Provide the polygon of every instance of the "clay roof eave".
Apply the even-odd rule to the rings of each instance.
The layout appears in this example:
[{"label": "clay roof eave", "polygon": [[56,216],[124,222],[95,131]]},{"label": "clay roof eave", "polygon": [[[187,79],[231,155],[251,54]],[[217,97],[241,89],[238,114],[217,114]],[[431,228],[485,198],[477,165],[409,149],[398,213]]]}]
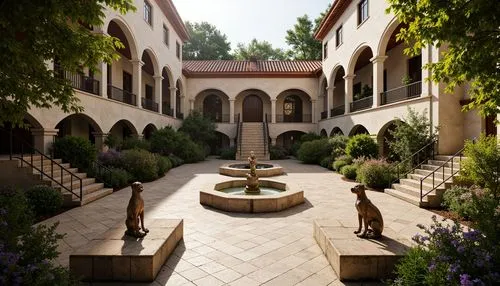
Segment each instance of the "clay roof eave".
[{"label": "clay roof eave", "polygon": [[349,5],[353,0],[336,0],[330,9],[327,14],[323,19],[318,28],[314,34],[315,39],[322,41],[326,36]]},{"label": "clay roof eave", "polygon": [[189,32],[186,27],[175,6],[171,0],[156,0],[156,2],[164,14],[171,23],[182,41],[186,42],[190,40],[190,36]]}]

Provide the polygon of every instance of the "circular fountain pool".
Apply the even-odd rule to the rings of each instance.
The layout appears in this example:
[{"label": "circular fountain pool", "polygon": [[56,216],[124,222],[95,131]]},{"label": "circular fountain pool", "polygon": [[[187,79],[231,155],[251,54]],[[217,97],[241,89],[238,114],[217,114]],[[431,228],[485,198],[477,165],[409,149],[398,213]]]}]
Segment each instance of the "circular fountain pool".
[{"label": "circular fountain pool", "polygon": [[268,180],[259,180],[259,187],[261,192],[257,194],[248,194],[244,192],[247,180],[231,180],[216,184],[214,187],[208,187],[200,192],[200,204],[210,206],[224,211],[233,212],[253,213],[270,212],[275,212],[284,210],[304,202],[304,195],[302,190],[298,186],[291,184]]},{"label": "circular fountain pool", "polygon": [[[219,174],[224,175],[235,177],[246,177],[250,170],[250,167],[248,163],[232,163],[223,165],[219,169]],[[280,165],[271,163],[260,163],[256,165],[256,172],[258,177],[266,177],[282,175],[284,173],[283,169]]]}]

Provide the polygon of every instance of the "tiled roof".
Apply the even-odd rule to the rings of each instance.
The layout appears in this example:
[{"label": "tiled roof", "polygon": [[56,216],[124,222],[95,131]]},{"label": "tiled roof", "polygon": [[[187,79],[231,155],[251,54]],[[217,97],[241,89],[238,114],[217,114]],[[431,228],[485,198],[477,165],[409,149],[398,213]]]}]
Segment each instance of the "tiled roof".
[{"label": "tiled roof", "polygon": [[314,35],[317,40],[323,40],[347,8],[352,2],[352,0],[335,0],[332,5],[330,9],[320,24]]},{"label": "tiled roof", "polygon": [[248,61],[226,60],[188,60],[183,62],[183,72],[187,75],[204,74],[208,75],[213,74],[231,74],[235,75],[242,74],[258,74],[262,75],[269,74],[293,74],[312,75],[320,71],[322,66],[322,61]]}]

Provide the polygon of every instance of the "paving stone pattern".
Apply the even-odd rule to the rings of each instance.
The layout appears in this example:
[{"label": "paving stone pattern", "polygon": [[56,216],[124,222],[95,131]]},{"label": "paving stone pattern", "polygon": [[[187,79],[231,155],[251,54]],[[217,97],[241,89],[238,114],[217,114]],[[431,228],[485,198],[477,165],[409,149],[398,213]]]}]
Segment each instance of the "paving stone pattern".
[{"label": "paving stone pattern", "polygon": [[[344,285],[337,277],[313,237],[313,219],[336,219],[347,225],[357,226],[357,216],[354,205],[355,197],[349,190],[356,183],[344,181],[341,176],[318,166],[302,164],[295,160],[275,161],[285,168],[287,174],[269,179],[298,184],[304,190],[305,204],[277,213],[257,214],[241,214],[218,211],[199,204],[199,192],[202,188],[231,178],[218,174],[218,166],[231,161],[211,159],[197,164],[187,164],[171,170],[162,178],[154,182],[144,184],[144,195],[146,210],[146,228],[149,218],[184,218],[184,238],[162,268],[154,282],[146,285],[243,285],[247,286],[258,285]],[[62,266],[68,266],[71,252],[125,219],[126,208],[130,195],[130,188],[126,188],[97,201],[61,214],[44,222],[48,224],[59,221],[58,232],[67,234],[59,248],[61,254],[58,261]],[[367,191],[368,198],[381,210],[385,225],[409,240],[419,230],[415,224],[430,225],[432,213],[406,202],[383,193]],[[350,283],[347,285],[374,285],[369,283]],[[118,283],[102,285],[129,285]]]}]

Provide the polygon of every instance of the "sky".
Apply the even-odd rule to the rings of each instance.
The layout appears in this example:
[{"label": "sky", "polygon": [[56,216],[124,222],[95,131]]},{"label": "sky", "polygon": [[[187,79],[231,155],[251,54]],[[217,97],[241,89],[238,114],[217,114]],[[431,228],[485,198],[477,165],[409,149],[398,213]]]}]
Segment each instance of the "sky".
[{"label": "sky", "polygon": [[227,35],[228,40],[234,50],[239,42],[248,43],[254,38],[260,41],[266,40],[271,43],[274,48],[280,48],[287,49],[288,46],[285,41],[286,30],[293,28],[297,18],[305,14],[309,15],[310,19],[315,19],[320,13],[324,11],[332,0],[172,0],[177,9],[183,21],[198,22],[205,21],[216,26],[222,33]]}]

